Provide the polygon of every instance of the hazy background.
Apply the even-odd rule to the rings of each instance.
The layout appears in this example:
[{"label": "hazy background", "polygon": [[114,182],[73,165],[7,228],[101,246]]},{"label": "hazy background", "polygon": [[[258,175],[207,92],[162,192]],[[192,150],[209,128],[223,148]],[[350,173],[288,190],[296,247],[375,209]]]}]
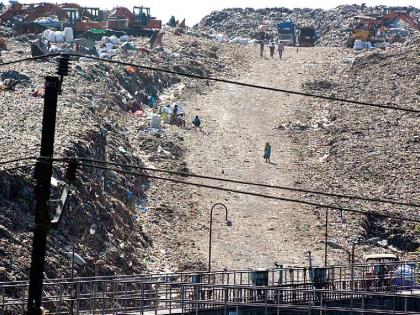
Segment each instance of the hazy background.
[{"label": "hazy background", "polygon": [[[240,7],[266,8],[267,7],[286,7],[291,9],[296,7],[303,8],[305,7],[329,9],[344,4],[360,4],[365,3],[369,6],[381,5],[392,6],[410,6],[420,7],[420,0],[362,0],[358,1],[333,0],[285,0],[281,1],[277,0],[206,0],[202,1],[184,0],[128,0],[124,1],[112,0],[66,0],[62,1],[49,1],[52,2],[64,3],[73,2],[78,3],[84,6],[90,6],[110,9],[116,6],[125,6],[131,10],[134,5],[141,6],[141,5],[151,7],[151,14],[162,20],[165,24],[173,14],[178,19],[186,18],[187,25],[191,26],[197,23],[206,15],[213,11],[225,8]],[[37,3],[41,0],[19,0],[23,3]],[[48,0],[42,0],[48,2]]]}]

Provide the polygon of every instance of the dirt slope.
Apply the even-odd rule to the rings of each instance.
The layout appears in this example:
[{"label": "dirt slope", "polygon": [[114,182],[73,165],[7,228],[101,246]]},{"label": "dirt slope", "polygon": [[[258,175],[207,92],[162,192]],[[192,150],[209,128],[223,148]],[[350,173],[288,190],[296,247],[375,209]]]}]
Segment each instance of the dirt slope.
[{"label": "dirt slope", "polygon": [[[209,93],[187,103],[192,115],[196,113],[202,117],[204,126],[201,131],[186,134],[186,142],[188,150],[187,162],[191,171],[208,175],[288,186],[299,184],[302,168],[300,161],[300,149],[287,134],[279,135],[275,128],[280,123],[286,123],[297,118],[302,104],[307,101],[301,97],[231,85],[219,84]],[[322,235],[316,215],[302,205],[202,189],[198,189],[195,195],[199,207],[203,212],[202,222],[208,221],[208,212],[213,203],[220,202],[225,203],[229,210],[229,215],[233,222],[232,231],[225,227],[223,209],[219,207],[215,212],[217,222],[214,227],[213,263],[215,267],[235,268],[272,266],[275,261],[290,264],[306,263],[305,253],[309,250],[315,251],[317,262],[321,263],[322,245],[318,242]],[[258,57],[257,48],[248,48],[248,70],[239,80],[251,83],[272,86],[279,86],[289,89],[297,90],[311,76],[325,67],[332,59],[340,56],[341,52],[336,49],[301,49],[298,54],[294,48],[287,48],[285,60],[274,60]],[[279,196],[300,197],[279,191],[235,185],[221,185],[229,188],[255,191],[265,194],[274,194]],[[207,229],[197,230],[200,247],[203,254],[207,254]],[[264,145],[268,141],[272,146],[272,164],[265,163],[262,157]]]},{"label": "dirt slope", "polygon": [[[223,84],[217,84],[209,93],[191,99],[188,105],[192,119],[195,114],[200,115],[204,123],[203,129],[185,133],[187,164],[191,171],[196,173],[248,181],[306,188],[328,192],[347,193],[354,195],[416,202],[418,193],[415,187],[420,175],[414,161],[418,159],[417,140],[419,132],[418,115],[346,105],[292,95]],[[325,210],[284,202],[203,189],[191,189],[203,218],[191,234],[206,262],[208,251],[208,230],[209,210],[214,203],[221,202],[228,206],[230,219],[234,222],[233,229],[226,228],[223,208],[217,208],[213,250],[213,266],[220,268],[268,267],[275,262],[294,265],[307,263],[306,252],[312,251],[316,264],[324,264],[324,226]],[[239,81],[294,90],[301,90],[353,99],[418,108],[415,68],[415,48],[356,54],[350,50],[330,48],[287,49],[284,61],[259,58],[256,47],[245,48],[247,67]],[[360,238],[381,237],[382,246],[359,245],[356,249],[356,260],[360,261],[366,253],[393,252],[403,257],[418,258],[419,234],[415,224],[381,219],[376,217],[330,211],[329,236],[350,249],[350,241]],[[207,181],[207,183],[230,188],[320,202],[326,204],[337,202],[343,206],[416,218],[420,215],[416,209],[300,194]],[[344,263],[347,258],[345,253],[330,249],[328,263]],[[272,164],[265,163],[262,158],[264,145],[268,141],[272,146]]]}]

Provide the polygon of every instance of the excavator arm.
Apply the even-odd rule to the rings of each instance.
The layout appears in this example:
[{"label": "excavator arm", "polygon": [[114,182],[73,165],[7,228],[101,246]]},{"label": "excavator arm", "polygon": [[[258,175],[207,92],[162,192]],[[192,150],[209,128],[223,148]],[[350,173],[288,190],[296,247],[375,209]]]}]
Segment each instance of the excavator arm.
[{"label": "excavator arm", "polygon": [[411,26],[417,30],[420,30],[420,26],[418,21],[408,13],[407,12],[395,11],[383,16],[382,19],[381,19],[384,24],[389,21],[391,21],[398,18],[404,21]]}]

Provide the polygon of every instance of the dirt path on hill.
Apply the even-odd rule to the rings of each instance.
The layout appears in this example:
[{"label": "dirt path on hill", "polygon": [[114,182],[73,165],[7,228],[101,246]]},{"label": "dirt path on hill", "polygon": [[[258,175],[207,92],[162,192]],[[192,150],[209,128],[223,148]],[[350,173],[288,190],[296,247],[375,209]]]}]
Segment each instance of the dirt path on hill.
[{"label": "dirt path on hill", "polygon": [[[203,125],[202,130],[192,130],[185,133],[185,144],[188,150],[187,163],[191,172],[206,175],[288,186],[295,186],[299,184],[299,175],[302,170],[299,147],[293,143],[289,137],[275,129],[279,125],[299,119],[301,104],[309,100],[298,96],[218,83],[208,94],[195,97],[186,104],[191,118],[197,113],[202,120]],[[319,223],[319,218],[307,207],[297,204],[247,196],[200,188],[192,188],[202,217],[201,223],[191,236],[204,257],[208,256],[208,222],[209,210],[214,203],[221,202],[227,206],[233,225],[231,229],[225,226],[223,208],[216,208],[214,216],[212,262],[213,268],[224,268],[270,267],[275,261],[286,264],[301,264],[306,262],[305,253],[310,250],[315,253],[315,263],[323,263],[323,230]],[[249,83],[280,87],[287,89],[300,90],[303,83],[311,78],[311,73],[315,73],[340,54],[338,50],[331,48],[320,48],[300,49],[297,54],[295,48],[287,48],[284,60],[261,58],[257,55],[257,48],[249,48],[249,71],[241,76],[240,80]],[[205,182],[213,185],[295,198],[299,196],[272,189],[211,182]],[[264,162],[263,157],[264,146],[267,141],[272,145],[271,164]]]}]

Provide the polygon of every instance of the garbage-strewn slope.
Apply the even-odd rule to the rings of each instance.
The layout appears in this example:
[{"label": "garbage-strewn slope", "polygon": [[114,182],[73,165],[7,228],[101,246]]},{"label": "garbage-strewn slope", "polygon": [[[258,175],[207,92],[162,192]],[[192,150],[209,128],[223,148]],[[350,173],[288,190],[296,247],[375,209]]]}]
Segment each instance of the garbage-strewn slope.
[{"label": "garbage-strewn slope", "polygon": [[[87,268],[77,268],[79,275],[93,275],[95,262],[101,261],[100,274],[140,272],[146,270],[179,270],[195,264],[196,259],[190,256],[189,241],[177,236],[177,232],[188,228],[188,221],[195,216],[191,213],[190,192],[181,188],[175,190],[165,183],[150,181],[145,178],[124,175],[108,171],[83,167],[79,173],[71,204],[75,214],[66,213],[59,229],[51,233],[45,273],[48,278],[70,276],[71,263],[67,254],[71,249],[72,221],[76,221],[75,240],[76,252],[86,260]],[[148,133],[147,128],[152,110],[146,103],[149,95],[161,96],[175,87],[180,91],[165,98],[167,103],[175,101],[190,88],[203,85],[171,75],[96,62],[81,62],[73,60],[72,73],[64,79],[63,92],[59,97],[55,152],[55,156],[75,156],[157,167],[182,168],[182,139],[162,133]],[[0,161],[39,154],[41,123],[43,105],[42,90],[45,75],[55,73],[55,62],[24,63],[0,68],[3,88],[0,92]],[[24,169],[0,172],[0,281],[4,281],[27,278],[29,272],[34,202],[32,173],[34,168],[30,165]],[[185,36],[175,36],[168,30],[165,39],[165,50],[136,50],[118,53],[117,58],[125,61],[174,69],[190,73],[228,76],[238,55],[228,47],[221,47],[209,41]],[[7,39],[8,51],[2,52],[3,62],[28,56],[30,52],[28,36]],[[65,169],[63,164],[55,164],[54,177],[60,181],[52,197],[56,197],[61,193]],[[135,39],[133,45],[138,48],[147,47],[147,39]],[[92,224],[97,226],[95,236],[88,233]],[[178,203],[171,202],[175,196],[180,198]],[[17,163],[4,166],[18,166],[26,163]]]},{"label": "garbage-strewn slope", "polygon": [[[284,126],[290,134],[303,147],[302,160],[305,164],[306,176],[303,183],[314,189],[323,191],[346,192],[351,195],[376,196],[386,199],[419,203],[420,172],[418,166],[420,158],[420,118],[418,114],[336,103],[334,106],[324,101],[314,101],[306,107],[306,111],[299,111],[297,117],[300,121]],[[332,95],[344,98],[353,99],[385,105],[395,104],[404,108],[420,108],[419,89],[420,83],[419,76],[418,57],[419,41],[413,47],[405,49],[392,49],[385,51],[366,52],[358,55],[350,54],[345,58],[332,63],[312,79],[301,86],[309,92]],[[366,237],[379,236],[389,245],[384,251],[395,250],[409,252],[418,258],[420,242],[419,225],[371,216],[363,217],[346,214],[343,220],[339,213],[333,211],[332,235],[343,242],[360,234]],[[356,202],[356,207],[361,210],[370,210],[418,219],[420,215],[419,209],[390,205]],[[343,206],[355,204],[350,200],[344,200],[339,204]],[[359,226],[353,222],[356,217],[361,221]]]},{"label": "garbage-strewn slope", "polygon": [[[224,33],[231,37],[239,36],[250,37],[256,30],[259,25],[266,24],[269,26],[269,31],[276,33],[275,29],[278,22],[283,21],[292,20],[299,26],[313,26],[319,34],[320,38],[316,45],[323,46],[345,46],[345,43],[351,31],[350,23],[355,15],[381,16],[385,7],[383,6],[370,7],[355,5],[343,5],[330,10],[316,9],[304,9],[296,8],[292,10],[283,7],[279,8],[254,9],[250,8],[242,9],[238,8],[216,11],[203,18],[196,28],[206,31],[212,31]],[[403,10],[408,9],[413,17],[419,19],[420,15],[420,9],[412,7],[406,8],[393,8]]]}]

